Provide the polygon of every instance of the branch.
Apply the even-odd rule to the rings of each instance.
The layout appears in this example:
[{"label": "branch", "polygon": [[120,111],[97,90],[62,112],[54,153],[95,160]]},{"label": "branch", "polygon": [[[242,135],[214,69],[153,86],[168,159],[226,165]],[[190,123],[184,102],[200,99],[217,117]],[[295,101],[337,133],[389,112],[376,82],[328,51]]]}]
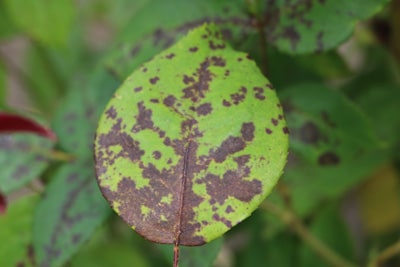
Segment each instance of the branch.
[{"label": "branch", "polygon": [[378,256],[373,258],[368,265],[370,267],[378,267],[380,266],[386,261],[400,253],[400,240],[383,250]]}]

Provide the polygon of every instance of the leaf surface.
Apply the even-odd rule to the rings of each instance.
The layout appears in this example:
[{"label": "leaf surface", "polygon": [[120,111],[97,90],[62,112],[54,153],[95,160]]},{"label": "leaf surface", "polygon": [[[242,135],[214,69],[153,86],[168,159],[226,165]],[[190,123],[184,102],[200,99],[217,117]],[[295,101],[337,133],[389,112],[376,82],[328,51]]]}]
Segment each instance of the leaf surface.
[{"label": "leaf surface", "polygon": [[16,134],[0,134],[0,167],[1,171],[0,182],[0,190],[6,194],[23,186],[39,176],[50,163],[49,155],[54,143],[54,142],[46,138],[30,134],[22,133]]},{"label": "leaf surface", "polygon": [[61,266],[71,255],[77,251],[99,225],[109,214],[109,208],[107,204],[101,196],[95,181],[92,169],[92,161],[87,162],[77,162],[64,165],[53,177],[54,180],[47,186],[45,194],[39,203],[34,217],[33,232],[33,242],[38,263],[38,266],[43,267]]},{"label": "leaf surface", "polygon": [[247,58],[246,54],[234,51],[223,42],[221,33],[213,26],[205,25],[191,32],[178,43],[135,71],[117,91],[105,110],[100,120],[95,142],[95,156],[97,177],[103,194],[120,216],[134,229],[149,240],[161,243],[178,243],[184,245],[201,245],[218,237],[251,214],[270,191],[281,174],[287,156],[288,133],[280,104],[271,84],[261,73],[254,62]]}]

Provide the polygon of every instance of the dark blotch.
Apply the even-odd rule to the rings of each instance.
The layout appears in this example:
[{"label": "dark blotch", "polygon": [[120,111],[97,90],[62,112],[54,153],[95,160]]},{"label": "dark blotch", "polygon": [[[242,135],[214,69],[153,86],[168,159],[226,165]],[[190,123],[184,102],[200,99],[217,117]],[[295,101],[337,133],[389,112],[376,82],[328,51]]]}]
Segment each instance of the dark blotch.
[{"label": "dark blotch", "polygon": [[199,116],[202,115],[207,115],[211,113],[212,112],[212,108],[211,103],[205,103],[201,105],[196,109],[196,111]]},{"label": "dark blotch", "polygon": [[300,129],[300,139],[305,143],[310,144],[314,144],[318,142],[320,138],[320,133],[318,128],[314,123],[310,122],[306,122]]},{"label": "dark blotch", "polygon": [[255,127],[253,123],[251,122],[247,123],[243,123],[241,129],[241,133],[244,140],[250,142],[248,141],[252,141],[254,139],[254,135]]},{"label": "dark blotch", "polygon": [[223,100],[222,102],[223,106],[228,107],[232,106],[231,105],[231,103],[226,100]]},{"label": "dark blotch", "polygon": [[155,151],[153,152],[153,156],[156,160],[160,159],[162,155],[160,151]]},{"label": "dark blotch", "polygon": [[277,119],[272,118],[271,121],[274,126],[277,126],[279,122]]},{"label": "dark blotch", "polygon": [[150,83],[154,85],[155,84],[159,81],[159,77],[155,76],[157,77],[154,77],[149,79]]},{"label": "dark blotch", "polygon": [[255,97],[260,100],[264,100],[266,97],[264,95],[264,89],[260,87],[254,87],[253,90],[255,93]]},{"label": "dark blotch", "polygon": [[134,92],[138,92],[142,91],[143,87],[139,86],[139,87],[134,88]]},{"label": "dark blotch", "polygon": [[220,163],[224,161],[228,155],[233,154],[244,149],[246,145],[243,139],[238,137],[234,137],[230,136],[225,140],[223,142],[219,148],[213,153],[210,154],[214,157],[214,158],[216,162]]},{"label": "dark blotch", "polygon": [[117,113],[114,107],[112,106],[104,113],[106,113],[106,117],[109,119],[115,119],[117,115]]},{"label": "dark blotch", "polygon": [[183,80],[184,84],[187,84],[185,85],[192,83],[196,82],[195,81],[194,78],[186,75],[184,75]]},{"label": "dark blotch", "polygon": [[283,133],[285,134],[289,134],[289,130],[288,127],[283,127],[285,128],[282,128]]},{"label": "dark blotch", "polygon": [[340,163],[340,159],[337,154],[336,154],[332,152],[328,151],[321,155],[318,159],[318,164],[324,166],[329,166],[336,165]]},{"label": "dark blotch", "polygon": [[173,59],[171,58],[175,57],[175,54],[173,53],[169,54],[165,57],[168,59]]},{"label": "dark blotch", "polygon": [[168,95],[163,101],[164,105],[166,105],[168,107],[173,107],[176,101],[176,100],[175,96],[171,95]]},{"label": "dark blotch", "polygon": [[197,52],[198,51],[198,47],[192,47],[188,49],[190,50],[188,51],[193,52]]},{"label": "dark blotch", "polygon": [[265,130],[267,134],[272,134],[272,130],[268,128],[265,129]]}]

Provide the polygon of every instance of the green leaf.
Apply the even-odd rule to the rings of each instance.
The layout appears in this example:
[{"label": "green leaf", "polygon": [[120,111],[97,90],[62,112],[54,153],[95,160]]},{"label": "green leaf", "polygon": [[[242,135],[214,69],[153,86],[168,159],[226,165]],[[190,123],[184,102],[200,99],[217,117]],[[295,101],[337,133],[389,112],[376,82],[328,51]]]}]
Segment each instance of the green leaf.
[{"label": "green leaf", "polygon": [[23,186],[39,176],[49,164],[50,151],[55,143],[49,139],[30,134],[0,134],[0,167],[1,171],[0,182],[0,192],[8,193]]},{"label": "green leaf", "polygon": [[33,234],[33,242],[38,264],[38,266],[60,266],[68,260],[82,245],[91,235],[96,228],[100,225],[109,214],[109,207],[102,197],[95,182],[91,161],[85,162],[78,162],[65,165],[52,177],[52,181],[46,188],[45,194],[38,206],[34,217]]},{"label": "green leaf", "polygon": [[95,142],[96,171],[102,192],[116,211],[130,226],[147,239],[161,243],[178,243],[184,245],[199,245],[213,240],[250,215],[270,192],[280,176],[287,157],[288,136],[281,106],[270,83],[261,73],[254,62],[248,59],[244,53],[234,51],[223,42],[221,33],[213,26],[205,25],[193,31],[171,48],[166,50],[134,72],[117,91],[109,103],[100,120]]},{"label": "green leaf", "polygon": [[[200,247],[184,247],[180,249],[180,254],[179,267],[206,267],[213,266],[213,263],[216,259],[220,250],[221,250],[223,243],[223,238],[219,238],[214,240],[208,244]],[[162,252],[169,261],[172,266],[173,263],[173,259],[171,256],[171,252],[173,249],[173,245],[156,245]]]},{"label": "green leaf", "polygon": [[355,0],[351,1],[343,0],[318,0],[310,1],[296,0],[294,1],[264,1],[265,5],[264,16],[266,28],[265,30],[267,39],[281,50],[287,52],[296,54],[300,53],[319,52],[328,50],[337,46],[351,35],[358,20],[365,19],[371,16],[381,9],[383,5],[389,2],[389,0]]},{"label": "green leaf", "polygon": [[74,19],[75,13],[73,1],[67,0],[50,1],[44,0],[27,1],[21,0],[5,0],[4,2],[6,10],[11,18],[17,26],[27,33],[33,38],[48,45],[55,46],[60,46],[65,44],[69,35]]},{"label": "green leaf", "polygon": [[59,138],[60,146],[67,151],[75,155],[78,155],[84,158],[91,158],[92,154],[94,135],[98,119],[108,100],[119,84],[117,80],[103,69],[96,69],[91,75],[90,80],[86,85],[78,84],[72,88],[54,118],[53,125],[54,130]]},{"label": "green leaf", "polygon": [[1,215],[0,216],[0,239],[3,243],[0,247],[0,266],[35,266],[34,264],[32,244],[32,224],[33,212],[38,199],[38,195],[33,195],[31,196],[26,196],[11,203],[6,213]]},{"label": "green leaf", "polygon": [[244,2],[240,0],[221,0],[217,1],[213,0],[194,0],[190,1],[182,0],[176,0],[173,5],[170,2],[161,0],[149,0],[135,15],[127,25],[118,43],[113,51],[106,61],[107,64],[118,76],[123,78],[130,74],[132,71],[155,55],[173,44],[189,30],[201,25],[207,21],[211,21],[219,25],[225,37],[236,40],[245,41],[249,31],[256,32],[251,26],[250,20],[245,12]]},{"label": "green leaf", "polygon": [[[355,260],[354,247],[350,233],[339,213],[339,210],[336,206],[332,205],[321,210],[313,221],[310,226],[310,232],[330,248],[343,257],[348,260]],[[326,261],[315,254],[313,250],[306,244],[302,243],[300,249],[298,266],[305,267],[330,267],[331,265],[326,263]]]},{"label": "green leaf", "polygon": [[[103,227],[95,233],[88,243],[86,243],[70,261],[69,267],[124,267],[128,266],[143,267],[149,267],[150,265],[147,259],[149,258],[147,254],[141,253],[140,249],[137,244],[131,244],[133,243],[131,239],[125,240],[115,233],[115,229],[113,232],[107,231]],[[135,247],[131,246],[135,245]]]},{"label": "green leaf", "polygon": [[12,21],[8,15],[6,10],[5,7],[4,1],[1,1],[0,4],[0,39],[10,38],[11,37],[15,34],[18,33],[18,30],[16,26]]},{"label": "green leaf", "polygon": [[291,147],[292,151],[288,166],[285,173],[285,178],[291,189],[293,200],[293,204],[299,213],[303,215],[308,213],[323,199],[338,197],[364,178],[387,158],[387,152],[380,149],[380,144],[374,134],[371,126],[362,112],[342,95],[321,85],[315,84],[304,84],[289,88],[280,93],[291,134]]}]

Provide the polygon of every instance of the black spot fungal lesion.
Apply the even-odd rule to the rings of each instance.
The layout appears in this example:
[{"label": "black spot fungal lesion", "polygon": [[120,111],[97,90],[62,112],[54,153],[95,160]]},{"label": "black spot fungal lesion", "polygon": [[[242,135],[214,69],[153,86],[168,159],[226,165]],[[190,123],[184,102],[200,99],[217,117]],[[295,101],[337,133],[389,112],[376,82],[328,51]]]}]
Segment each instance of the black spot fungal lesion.
[{"label": "black spot fungal lesion", "polygon": [[204,116],[210,114],[212,111],[212,107],[211,103],[206,103],[202,104],[196,108],[196,112],[198,116]]},{"label": "black spot fungal lesion", "polygon": [[139,87],[136,87],[132,90],[137,93],[138,92],[142,91],[143,89],[143,87],[141,86],[137,86]]},{"label": "black spot fungal lesion", "polygon": [[336,165],[340,163],[340,159],[338,155],[335,153],[331,151],[327,151],[318,157],[318,164],[322,166],[332,166]]},{"label": "black spot fungal lesion", "polygon": [[111,107],[107,109],[105,113],[107,118],[108,119],[116,119],[117,113],[116,108],[115,110],[114,106],[111,106]]},{"label": "black spot fungal lesion", "polygon": [[198,47],[191,47],[190,46],[189,51],[193,53],[198,51]]},{"label": "black spot fungal lesion", "polygon": [[255,98],[256,98],[260,100],[265,100],[264,89],[261,87],[253,87],[253,91],[255,95],[254,94]]},{"label": "black spot fungal lesion", "polygon": [[244,140],[248,142],[252,141],[254,139],[254,135],[255,129],[254,123],[250,122],[248,123],[243,123],[241,129],[241,134]]},{"label": "black spot fungal lesion", "polygon": [[172,95],[168,95],[165,99],[164,97],[163,104],[168,107],[173,107],[176,101],[176,97]]},{"label": "black spot fungal lesion", "polygon": [[155,85],[160,79],[157,75],[156,77],[150,78],[149,81],[151,84]]}]

